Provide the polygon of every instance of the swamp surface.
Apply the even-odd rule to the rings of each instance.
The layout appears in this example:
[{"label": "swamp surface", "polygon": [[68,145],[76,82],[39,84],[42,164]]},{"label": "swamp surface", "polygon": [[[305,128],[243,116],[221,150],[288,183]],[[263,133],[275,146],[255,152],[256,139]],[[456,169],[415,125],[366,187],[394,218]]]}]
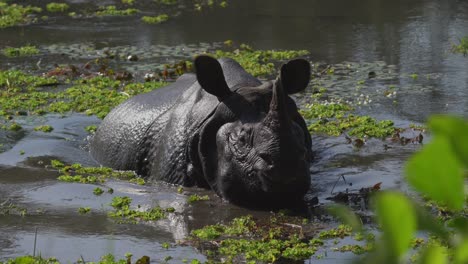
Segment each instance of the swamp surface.
[{"label": "swamp surface", "polygon": [[[305,50],[310,53],[302,56],[312,62],[315,76],[306,92],[295,96],[300,107],[305,109],[312,101],[311,96],[323,89],[322,100],[341,100],[350,103],[356,115],[368,115],[378,120],[392,120],[395,127],[407,128],[421,126],[431,114],[452,113],[468,117],[468,58],[451,51],[461,38],[468,35],[468,2],[459,0],[439,1],[434,0],[394,1],[372,0],[332,1],[228,1],[226,5],[219,1],[211,6],[202,1],[178,1],[175,6],[137,0],[132,7],[141,10],[137,15],[119,16],[97,16],[98,5],[115,5],[127,8],[118,1],[66,0],[70,7],[66,12],[46,12],[47,1],[5,1],[42,7],[44,12],[28,15],[25,24],[0,28],[0,49],[30,45],[39,49],[36,55],[10,57],[0,53],[0,71],[19,70],[38,76],[50,72],[59,65],[83,65],[104,57],[109,68],[129,73],[137,80],[142,81],[147,73],[164,71],[164,65],[192,59],[197,54],[229,48],[224,41],[231,40],[237,44],[246,43],[256,50]],[[14,122],[22,126],[20,130],[0,129],[0,208],[10,206],[8,212],[0,211],[0,261],[22,255],[32,254],[37,233],[36,252],[45,257],[56,257],[62,261],[76,261],[82,257],[87,261],[97,261],[100,256],[110,253],[122,259],[127,251],[136,256],[147,255],[156,262],[180,263],[184,260],[206,260],[206,256],[192,246],[176,246],[174,242],[184,240],[193,229],[212,224],[229,222],[235,217],[250,215],[258,219],[271,217],[271,212],[254,211],[227,204],[204,189],[183,189],[162,183],[149,183],[142,185],[116,179],[93,185],[58,181],[59,172],[50,166],[51,160],[59,160],[65,164],[79,163],[85,166],[98,166],[87,151],[90,134],[84,128],[101,123],[96,115],[66,112],[40,115],[14,114]],[[402,175],[405,160],[422,146],[420,142],[370,138],[364,138],[365,145],[356,144],[344,134],[333,136],[313,133],[314,161],[311,165],[312,186],[309,196],[318,198],[318,205],[330,204],[337,193],[355,192],[379,183],[382,189],[398,189],[409,192]],[[114,196],[129,196],[144,209],[159,206],[176,210],[161,220],[138,224],[117,222],[107,216]],[[344,263],[355,256],[349,252],[337,252],[324,246],[311,258],[314,263]],[[335,227],[338,223],[310,212],[309,220],[325,229]],[[169,13],[169,20],[156,24],[143,23],[142,16],[154,16]],[[407,129],[399,135],[408,139],[416,138],[422,131],[416,129]],[[187,202],[191,194],[208,195],[208,201]],[[350,239],[328,242],[331,248],[349,243]],[[53,130],[47,133],[33,129],[41,125],[51,125]],[[354,208],[363,215],[372,214],[360,203]],[[64,90],[72,85],[64,80],[53,89]],[[93,195],[96,186],[115,192]],[[90,207],[90,213],[80,214],[78,209]],[[0,123],[9,127],[12,121],[5,118]],[[431,134],[423,133],[425,142]]]}]

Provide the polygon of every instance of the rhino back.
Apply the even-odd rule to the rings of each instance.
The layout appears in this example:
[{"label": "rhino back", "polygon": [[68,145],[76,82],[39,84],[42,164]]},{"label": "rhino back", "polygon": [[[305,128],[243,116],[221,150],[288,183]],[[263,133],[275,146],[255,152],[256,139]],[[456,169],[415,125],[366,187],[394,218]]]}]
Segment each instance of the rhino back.
[{"label": "rhino back", "polygon": [[101,123],[92,140],[90,147],[93,157],[102,164],[117,169],[137,170],[138,163],[136,159],[140,151],[138,144],[142,140],[150,125],[157,121],[162,125],[164,120],[157,120],[166,112],[173,107],[179,96],[196,82],[196,77],[192,74],[186,74],[181,77],[174,83],[165,87],[143,94],[135,96],[124,102],[112,110]]}]

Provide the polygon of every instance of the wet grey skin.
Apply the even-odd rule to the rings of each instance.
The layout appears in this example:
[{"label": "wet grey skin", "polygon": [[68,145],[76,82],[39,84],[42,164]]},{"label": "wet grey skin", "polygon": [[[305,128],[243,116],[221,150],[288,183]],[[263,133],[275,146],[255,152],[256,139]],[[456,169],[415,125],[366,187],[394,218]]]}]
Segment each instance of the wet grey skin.
[{"label": "wet grey skin", "polygon": [[187,186],[210,188],[225,200],[245,207],[266,208],[277,208],[292,207],[301,202],[310,185],[310,163],[312,159],[311,137],[294,101],[289,95],[303,91],[310,81],[310,63],[301,59],[292,60],[282,66],[277,80],[262,83],[246,72],[238,63],[231,59],[217,60],[208,56],[198,56],[194,63],[197,74],[185,74],[172,84],[157,90],[131,98],[111,111],[99,126],[90,146],[93,157],[103,165],[122,170],[134,170],[151,181],[156,180]]}]

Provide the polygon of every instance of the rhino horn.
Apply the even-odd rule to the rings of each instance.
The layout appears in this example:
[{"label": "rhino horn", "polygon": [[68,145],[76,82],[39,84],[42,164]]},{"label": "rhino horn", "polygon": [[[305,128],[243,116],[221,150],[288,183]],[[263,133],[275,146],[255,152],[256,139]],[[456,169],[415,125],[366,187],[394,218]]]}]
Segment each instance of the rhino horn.
[{"label": "rhino horn", "polygon": [[286,98],[282,84],[279,77],[274,83],[273,87],[272,98],[270,104],[270,108],[268,113],[264,119],[263,124],[268,127],[274,131],[287,131],[290,126],[291,121],[288,115],[286,104]]}]

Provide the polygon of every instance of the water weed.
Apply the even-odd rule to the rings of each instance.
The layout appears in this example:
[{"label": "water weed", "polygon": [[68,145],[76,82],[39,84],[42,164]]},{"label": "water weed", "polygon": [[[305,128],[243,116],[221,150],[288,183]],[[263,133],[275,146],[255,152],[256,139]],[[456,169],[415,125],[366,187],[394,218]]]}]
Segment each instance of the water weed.
[{"label": "water weed", "polygon": [[10,4],[9,3],[0,1],[0,8],[1,12],[0,23],[0,28],[10,27],[13,26],[33,23],[37,21],[37,18],[33,15],[42,11],[42,9],[38,7],[32,6],[27,6],[19,5],[14,3]]},{"label": "water weed", "polygon": [[19,57],[35,55],[39,54],[39,50],[34,46],[28,45],[27,46],[19,47],[20,48],[8,47],[3,49],[2,52],[5,56],[10,57]]},{"label": "water weed", "polygon": [[[136,223],[139,221],[156,221],[161,219],[166,218],[166,213],[175,211],[171,209],[164,209],[158,206],[145,211],[141,210],[132,209],[131,207],[132,199],[126,196],[122,197],[117,196],[113,198],[111,205],[114,209],[113,211],[109,212],[109,216],[118,220],[123,223]],[[139,209],[139,206],[136,207]]]},{"label": "water weed", "polygon": [[51,2],[53,3],[48,3],[46,6],[47,11],[52,12],[64,12],[68,10],[69,9],[69,5],[65,3],[61,3]]},{"label": "water weed", "polygon": [[144,22],[148,24],[159,24],[168,20],[169,18],[170,17],[166,14],[161,14],[163,15],[153,16],[144,16],[140,19]]},{"label": "water weed", "polygon": [[99,8],[99,11],[95,12],[95,15],[98,16],[128,16],[138,14],[136,13],[140,12],[139,10],[134,8],[122,9],[117,9],[117,7],[113,5],[109,5],[111,6],[103,6]]}]

